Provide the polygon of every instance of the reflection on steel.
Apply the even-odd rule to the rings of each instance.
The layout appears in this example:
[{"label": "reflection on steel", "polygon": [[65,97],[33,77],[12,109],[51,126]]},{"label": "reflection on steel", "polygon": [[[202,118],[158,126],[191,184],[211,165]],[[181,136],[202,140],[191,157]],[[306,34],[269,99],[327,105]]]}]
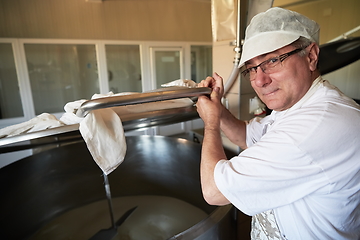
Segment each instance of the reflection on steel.
[{"label": "reflection on steel", "polygon": [[155,126],[167,125],[185,121],[187,121],[199,118],[197,111],[195,106],[191,106],[189,107],[177,108],[162,110],[154,111],[143,113],[137,113],[129,115],[120,116],[123,122],[124,131],[128,131],[140,129]]},{"label": "reflection on steel", "polygon": [[210,94],[212,89],[206,87],[196,88],[190,88],[178,87],[170,89],[165,88],[160,91],[141,93],[119,96],[101,98],[87,101],[83,103],[76,113],[77,117],[84,117],[89,112],[93,110],[112,107],[145,103],[160,101],[169,100],[173,99],[198,97],[198,96]]}]

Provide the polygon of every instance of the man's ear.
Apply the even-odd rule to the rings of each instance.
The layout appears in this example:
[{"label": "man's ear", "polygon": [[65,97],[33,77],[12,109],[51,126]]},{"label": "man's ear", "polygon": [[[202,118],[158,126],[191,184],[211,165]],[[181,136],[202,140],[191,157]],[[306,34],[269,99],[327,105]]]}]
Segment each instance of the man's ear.
[{"label": "man's ear", "polygon": [[313,71],[317,70],[317,67],[319,59],[319,54],[320,50],[318,45],[316,43],[312,43],[310,46],[310,50],[308,54],[308,58],[310,70]]}]

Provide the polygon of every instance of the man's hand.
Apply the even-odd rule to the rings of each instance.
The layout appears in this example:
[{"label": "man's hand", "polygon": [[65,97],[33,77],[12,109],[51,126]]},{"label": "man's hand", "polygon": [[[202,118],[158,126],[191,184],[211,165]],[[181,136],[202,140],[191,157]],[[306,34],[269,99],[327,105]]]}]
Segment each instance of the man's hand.
[{"label": "man's hand", "polygon": [[205,96],[200,96],[198,99],[196,106],[197,106],[197,110],[201,118],[203,119],[205,128],[215,129],[213,128],[220,129],[220,120],[223,109],[224,108],[221,102],[222,97],[224,93],[223,80],[218,74],[214,73],[213,77],[208,77],[204,80],[199,83],[197,87],[208,87],[213,88],[209,98]]},{"label": "man's hand", "polygon": [[213,75],[213,77],[208,77],[204,80],[201,81],[198,85],[198,87],[208,87],[214,89],[215,87],[219,87],[220,89],[219,93],[221,98],[223,97],[224,91],[223,80],[221,76],[220,76],[215,72]]}]

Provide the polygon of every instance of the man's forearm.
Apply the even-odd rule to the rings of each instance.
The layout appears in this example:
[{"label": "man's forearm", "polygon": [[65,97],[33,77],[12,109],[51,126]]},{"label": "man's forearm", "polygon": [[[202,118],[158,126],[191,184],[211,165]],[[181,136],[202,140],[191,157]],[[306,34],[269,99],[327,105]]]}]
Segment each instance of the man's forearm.
[{"label": "man's forearm", "polygon": [[230,203],[222,194],[217,187],[215,182],[214,175],[214,170],[217,163],[221,160],[226,158],[222,143],[220,132],[220,128],[211,129],[205,127],[204,137],[202,149],[201,163],[200,170],[202,189],[204,197],[207,202],[212,205],[224,205]]},{"label": "man's forearm", "polygon": [[221,129],[229,140],[235,144],[243,149],[247,149],[246,142],[246,123],[243,121],[238,119],[234,116],[232,115],[230,111],[224,108],[220,121],[220,125]]}]

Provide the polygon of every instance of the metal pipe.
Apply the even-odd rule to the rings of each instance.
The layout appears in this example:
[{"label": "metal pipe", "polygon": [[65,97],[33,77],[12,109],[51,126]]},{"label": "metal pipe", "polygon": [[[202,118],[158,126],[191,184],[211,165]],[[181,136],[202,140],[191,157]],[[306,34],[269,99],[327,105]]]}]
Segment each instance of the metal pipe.
[{"label": "metal pipe", "polygon": [[359,31],[360,29],[360,25],[343,34],[329,41],[328,42],[328,43],[337,41],[342,39],[346,39],[347,37],[355,32]]},{"label": "metal pipe", "polygon": [[77,117],[85,117],[90,111],[105,108],[137,104],[168,100],[175,99],[183,98],[187,98],[197,97],[203,95],[208,95],[211,93],[211,89],[206,87],[196,88],[186,88],[178,87],[176,88],[170,88],[173,90],[166,90],[153,92],[139,93],[127,95],[110,97],[101,98],[87,101],[83,103],[76,113]]},{"label": "metal pipe", "polygon": [[224,86],[224,97],[226,96],[230,89],[233,85],[239,74],[240,70],[238,67],[240,61],[241,53],[241,43],[240,24],[241,20],[240,19],[240,0],[238,0],[237,7],[237,22],[236,41],[234,50],[235,52],[234,63],[232,71],[230,74],[230,75]]}]

